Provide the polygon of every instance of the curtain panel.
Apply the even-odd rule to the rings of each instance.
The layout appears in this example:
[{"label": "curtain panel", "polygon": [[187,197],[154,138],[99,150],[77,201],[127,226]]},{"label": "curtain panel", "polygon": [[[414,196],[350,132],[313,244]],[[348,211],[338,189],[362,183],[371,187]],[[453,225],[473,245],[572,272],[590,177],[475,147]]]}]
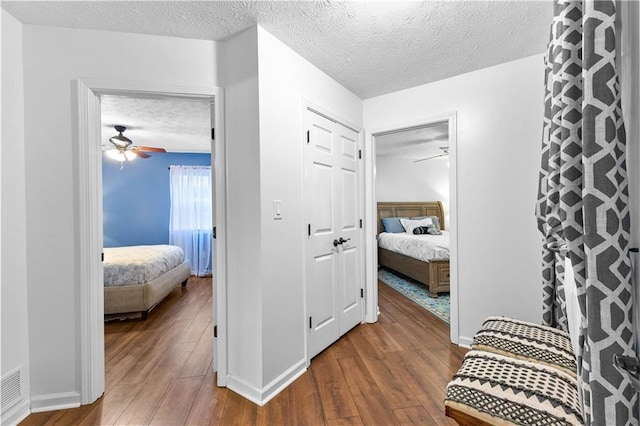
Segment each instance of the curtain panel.
[{"label": "curtain panel", "polygon": [[627,376],[613,366],[613,354],[635,356],[635,337],[632,322],[633,303],[629,246],[630,232],[629,200],[626,167],[626,136],[622,118],[620,90],[616,66],[615,1],[558,1],[554,2],[555,11],[546,59],[542,159],[536,215],[543,238],[543,323],[568,331],[564,283],[564,260],[569,256],[574,274],[580,317],[578,328],[578,372],[585,425],[616,425],[637,424],[637,395]]},{"label": "curtain panel", "polygon": [[169,243],[181,247],[185,253],[185,258],[191,263],[191,275],[204,276],[212,273],[212,190],[211,167],[207,166],[170,166],[170,214]]}]

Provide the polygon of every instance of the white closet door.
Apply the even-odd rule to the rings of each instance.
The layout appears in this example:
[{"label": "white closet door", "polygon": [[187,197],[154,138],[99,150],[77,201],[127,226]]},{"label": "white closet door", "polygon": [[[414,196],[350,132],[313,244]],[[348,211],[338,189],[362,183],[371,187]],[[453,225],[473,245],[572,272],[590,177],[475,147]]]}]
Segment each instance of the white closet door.
[{"label": "white closet door", "polygon": [[305,214],[307,221],[307,311],[309,318],[308,354],[310,358],[322,351],[347,331],[362,321],[363,290],[360,215],[360,180],[358,152],[358,134],[352,130],[317,114],[307,110],[307,127],[309,131],[305,161]]}]

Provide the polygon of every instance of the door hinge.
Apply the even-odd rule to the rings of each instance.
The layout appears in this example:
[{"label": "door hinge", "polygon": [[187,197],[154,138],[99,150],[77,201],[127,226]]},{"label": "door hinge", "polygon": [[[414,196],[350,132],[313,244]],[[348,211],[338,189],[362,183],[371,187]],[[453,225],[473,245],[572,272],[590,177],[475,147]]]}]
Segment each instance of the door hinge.
[{"label": "door hinge", "polygon": [[104,262],[104,253],[101,253],[101,261]]},{"label": "door hinge", "polygon": [[311,224],[308,224],[308,236],[311,236]]},{"label": "door hinge", "polygon": [[358,154],[358,158],[361,159],[362,157],[362,150],[359,150]]},{"label": "door hinge", "polygon": [[213,235],[213,239],[216,239],[217,237],[217,227],[214,226],[212,231]]},{"label": "door hinge", "polygon": [[312,329],[312,318],[310,315],[309,320],[309,328]]},{"label": "door hinge", "polygon": [[211,139],[215,140],[215,128],[212,128],[211,131]]},{"label": "door hinge", "polygon": [[306,134],[307,138],[307,144],[310,143],[310,130],[307,130]]},{"label": "door hinge", "polygon": [[214,338],[217,338],[217,325],[215,325],[214,328],[213,332],[214,334]]},{"label": "door hinge", "polygon": [[359,226],[362,230],[363,225],[363,221],[361,218],[359,221]]},{"label": "door hinge", "polygon": [[364,298],[364,289],[361,288],[361,298]]}]

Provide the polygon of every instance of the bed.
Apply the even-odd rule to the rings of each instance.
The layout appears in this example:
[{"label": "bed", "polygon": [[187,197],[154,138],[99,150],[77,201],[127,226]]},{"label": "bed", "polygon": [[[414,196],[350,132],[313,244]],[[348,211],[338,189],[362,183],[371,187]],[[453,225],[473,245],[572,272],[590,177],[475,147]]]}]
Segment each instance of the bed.
[{"label": "bed", "polygon": [[[439,292],[450,292],[450,271],[447,239],[446,244],[446,256],[443,251],[436,248],[428,260],[421,259],[380,247],[380,240],[378,250],[378,265],[395,271],[414,279],[428,287],[430,296],[436,298]],[[431,201],[427,202],[381,202],[377,203],[378,219],[378,240],[385,231],[382,219],[397,217],[411,218],[415,217],[434,216],[438,217],[441,229],[445,231],[445,222],[443,204],[439,201]],[[445,245],[445,239],[441,238],[436,245]],[[414,237],[425,237],[420,234]],[[403,237],[409,237],[408,233]]]},{"label": "bed", "polygon": [[180,247],[169,245],[149,245],[139,246],[104,248],[104,315],[140,313],[143,320],[147,318],[148,313],[172,291],[181,284],[184,288],[191,271],[189,262],[184,260],[184,252]]}]

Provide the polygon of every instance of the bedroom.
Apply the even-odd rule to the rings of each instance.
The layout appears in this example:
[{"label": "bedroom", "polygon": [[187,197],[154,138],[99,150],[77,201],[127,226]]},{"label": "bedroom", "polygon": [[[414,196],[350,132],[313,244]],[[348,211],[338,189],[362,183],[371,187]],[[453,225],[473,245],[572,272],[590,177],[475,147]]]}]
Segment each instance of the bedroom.
[{"label": "bedroom", "polygon": [[[378,264],[382,266],[378,272],[380,280],[398,291],[447,323],[450,322],[449,240],[450,202],[449,174],[453,171],[449,163],[449,120],[423,124],[425,125],[374,134],[374,144],[376,152],[376,200],[384,234],[378,234]],[[405,238],[406,230],[401,220],[400,227],[394,226],[394,221],[386,216],[401,208],[407,209],[405,216],[420,217],[417,209],[412,215],[409,211],[413,207],[418,208],[417,202],[427,203],[427,199],[442,202],[442,209],[439,205],[427,206],[428,211],[434,209],[436,216],[441,215],[431,232],[439,236],[431,237],[421,233],[418,237]],[[412,259],[427,261],[441,256],[439,265],[430,271],[428,261],[425,268],[420,262],[413,265]],[[418,242],[434,240],[432,245],[421,246]],[[432,217],[429,226],[434,225]],[[430,262],[434,267],[436,262]]]},{"label": "bedroom", "polygon": [[[260,26],[221,43],[104,31],[59,28],[15,22],[13,26],[3,26],[3,32],[13,29],[22,59],[2,64],[16,66],[17,81],[24,81],[23,114],[16,110],[16,140],[25,142],[3,148],[3,167],[8,155],[26,166],[15,175],[13,192],[3,192],[3,206],[16,200],[16,216],[24,218],[15,240],[33,242],[14,251],[22,272],[15,274],[29,291],[18,298],[16,316],[27,330],[14,335],[15,363],[32,366],[31,395],[43,398],[42,406],[49,404],[49,398],[60,394],[76,402],[80,372],[79,333],[76,329],[78,308],[72,301],[77,300],[75,198],[77,167],[72,159],[75,151],[70,137],[71,107],[68,82],[81,76],[128,81],[132,78],[198,86],[223,86],[229,98],[227,122],[230,136],[238,143],[229,157],[235,194],[242,193],[245,199],[232,198],[230,207],[242,212],[232,226],[246,241],[246,247],[238,241],[232,249],[239,256],[246,249],[261,263],[250,271],[233,264],[233,280],[246,282],[243,293],[257,295],[263,288],[274,300],[252,299],[241,313],[251,326],[241,330],[248,342],[257,340],[253,329],[298,320],[304,313],[278,303],[278,297],[289,293],[299,297],[296,285],[302,280],[301,242],[298,233],[302,217],[300,202],[302,169],[296,162],[301,125],[285,117],[299,114],[300,98],[310,96],[370,130],[421,121],[448,111],[459,111],[459,140],[458,223],[460,231],[460,303],[463,314],[455,335],[469,339],[480,321],[489,313],[520,314],[534,319],[540,316],[538,283],[539,238],[530,220],[535,186],[540,131],[542,48],[523,58],[388,95],[360,98],[320,73]],[[260,358],[258,368],[247,370],[247,380],[261,388],[304,357],[300,332],[295,331],[281,339],[265,339],[265,347],[250,346]],[[263,206],[261,200],[291,199],[285,219],[278,223],[261,217],[271,217],[271,205]],[[488,249],[486,236],[475,233],[479,229],[508,229],[508,233],[486,231],[491,235]],[[61,264],[49,257],[52,251],[61,252]],[[499,267],[492,253],[501,253]],[[115,58],[128,66],[114,65]],[[249,51],[256,61],[246,60]],[[281,348],[291,349],[291,353],[283,354]],[[263,245],[262,254],[253,248]],[[293,84],[295,89],[281,91]],[[294,154],[282,158],[282,152]]]},{"label": "bedroom", "polygon": [[102,174],[104,267],[105,291],[105,314],[110,318],[131,316],[141,312],[143,317],[179,284],[186,288],[187,276],[203,277],[212,275],[212,204],[213,184],[211,168],[211,106],[206,100],[147,98],[108,95],[101,98],[102,144]]}]

